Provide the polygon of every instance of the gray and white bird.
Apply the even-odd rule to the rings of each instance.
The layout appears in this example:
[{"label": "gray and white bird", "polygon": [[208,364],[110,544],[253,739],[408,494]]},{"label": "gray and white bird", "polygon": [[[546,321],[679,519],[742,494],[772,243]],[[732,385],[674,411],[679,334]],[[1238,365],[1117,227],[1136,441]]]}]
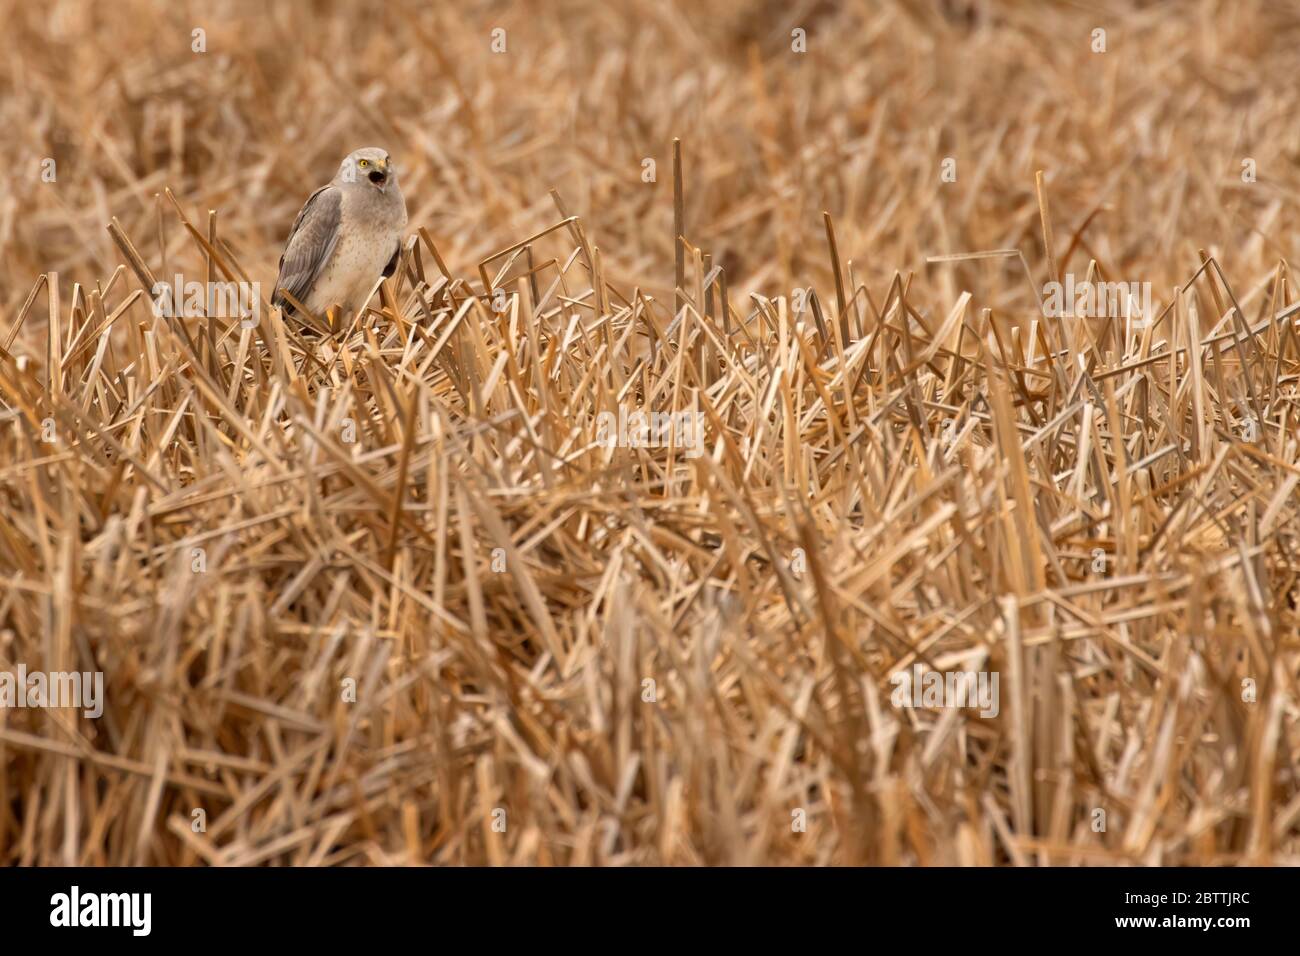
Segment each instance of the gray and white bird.
[{"label": "gray and white bird", "polygon": [[293,305],[283,296],[286,291],[316,316],[325,318],[331,308],[353,313],[363,305],[380,277],[392,275],[397,266],[407,211],[394,166],[387,151],[373,146],[355,150],[343,162],[333,180],[310,195],[294,222],[281,258],[272,304],[283,308],[286,315],[294,314]]}]

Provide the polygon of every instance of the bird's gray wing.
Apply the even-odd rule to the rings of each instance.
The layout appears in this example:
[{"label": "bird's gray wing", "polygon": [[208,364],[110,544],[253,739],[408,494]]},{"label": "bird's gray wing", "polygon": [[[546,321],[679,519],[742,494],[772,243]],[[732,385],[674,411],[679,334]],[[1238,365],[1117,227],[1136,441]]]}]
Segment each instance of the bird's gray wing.
[{"label": "bird's gray wing", "polygon": [[382,274],[385,278],[390,277],[395,273],[401,257],[402,245],[400,238],[394,249],[393,254],[388,263],[385,267]]},{"label": "bird's gray wing", "polygon": [[287,292],[299,301],[304,301],[315,281],[336,247],[340,231],[342,198],[340,190],[330,184],[319,189],[310,196],[296,218],[280,260],[280,269],[272,302],[292,313],[292,308],[283,297],[283,292]]}]

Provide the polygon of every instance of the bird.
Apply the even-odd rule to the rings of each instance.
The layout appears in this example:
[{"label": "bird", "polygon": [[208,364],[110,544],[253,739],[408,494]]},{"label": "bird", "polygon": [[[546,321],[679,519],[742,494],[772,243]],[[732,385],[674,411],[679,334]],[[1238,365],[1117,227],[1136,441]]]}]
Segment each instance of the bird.
[{"label": "bird", "polygon": [[381,277],[391,276],[396,270],[408,214],[394,163],[386,150],[374,146],[355,150],[344,159],[332,181],[312,192],[296,217],[282,253],[272,304],[281,308],[287,317],[297,313],[286,292],[315,316],[324,317],[335,331],[335,316],[360,309]]}]

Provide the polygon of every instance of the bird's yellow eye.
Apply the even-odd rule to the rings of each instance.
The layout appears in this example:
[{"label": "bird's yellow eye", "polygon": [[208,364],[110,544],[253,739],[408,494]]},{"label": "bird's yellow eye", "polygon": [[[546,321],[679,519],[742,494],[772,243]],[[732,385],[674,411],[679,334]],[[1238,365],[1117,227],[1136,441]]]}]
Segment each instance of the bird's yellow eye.
[{"label": "bird's yellow eye", "polygon": [[369,161],[364,159],[360,159],[358,164],[361,168],[365,168],[369,166]]}]

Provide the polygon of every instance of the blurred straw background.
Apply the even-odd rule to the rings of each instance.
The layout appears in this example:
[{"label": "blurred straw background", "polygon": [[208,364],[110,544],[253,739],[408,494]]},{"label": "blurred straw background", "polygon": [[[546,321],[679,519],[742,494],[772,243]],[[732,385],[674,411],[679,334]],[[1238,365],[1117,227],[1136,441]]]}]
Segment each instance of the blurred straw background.
[{"label": "blurred straw background", "polygon": [[[0,670],[103,671],[105,710],[0,708],[0,860],[12,864],[669,864],[1300,864],[1299,338],[1289,266],[1300,214],[1300,9],[1259,0],[1182,3],[750,3],[80,2],[0,4],[0,599]],[[396,158],[412,224],[401,267],[347,335],[322,343],[263,308],[250,329],[228,316],[156,317],[146,294],[155,279],[274,281],[282,241],[303,199],[360,145],[384,145]],[[1043,283],[1066,276],[1152,283],[1156,323],[1043,316]],[[913,666],[1000,674],[1000,713],[893,706],[890,674]],[[621,408],[702,414],[705,451],[601,446],[597,416]]]}]

